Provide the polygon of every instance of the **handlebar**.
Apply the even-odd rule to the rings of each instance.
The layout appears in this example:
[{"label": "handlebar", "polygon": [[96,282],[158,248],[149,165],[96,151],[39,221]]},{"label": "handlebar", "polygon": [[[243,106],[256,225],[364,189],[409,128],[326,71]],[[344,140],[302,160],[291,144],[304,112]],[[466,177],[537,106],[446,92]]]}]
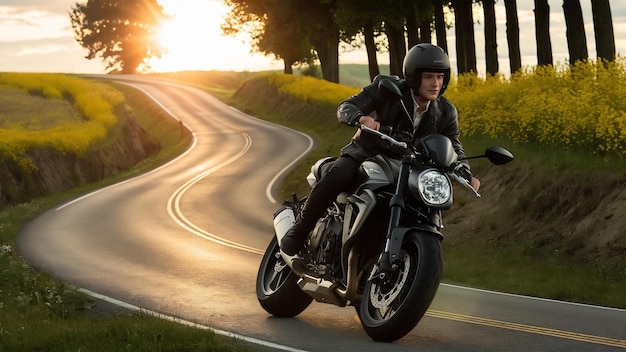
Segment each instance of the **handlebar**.
[{"label": "handlebar", "polygon": [[406,142],[400,142],[396,140],[390,136],[379,131],[368,127],[364,125],[360,124],[359,123],[359,128],[362,130],[378,135],[382,139],[387,141],[391,144],[398,147],[405,149],[409,148]]},{"label": "handlebar", "polygon": [[[407,143],[398,141],[392,137],[377,130],[373,129],[359,123],[358,126],[361,130],[374,134],[378,136],[382,139],[388,141],[391,145],[399,147],[408,151],[409,147]],[[471,185],[469,181],[465,177],[461,175],[460,169],[462,164],[459,161],[454,170],[447,172],[448,175],[459,183],[473,192],[477,198],[480,198],[481,196]]]}]

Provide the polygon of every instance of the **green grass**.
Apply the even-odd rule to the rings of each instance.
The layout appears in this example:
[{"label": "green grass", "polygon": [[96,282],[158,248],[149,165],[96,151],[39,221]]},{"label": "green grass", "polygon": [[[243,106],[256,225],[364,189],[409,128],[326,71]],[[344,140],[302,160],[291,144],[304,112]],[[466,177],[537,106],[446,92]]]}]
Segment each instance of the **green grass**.
[{"label": "green grass", "polygon": [[624,296],[626,289],[626,280],[622,271],[617,267],[608,268],[600,266],[591,266],[587,263],[581,263],[565,259],[557,255],[551,256],[537,255],[532,248],[520,243],[500,244],[496,247],[488,243],[473,242],[464,244],[457,243],[451,244],[444,240],[444,282],[498,291],[573,302],[578,302],[613,307],[626,307]]}]

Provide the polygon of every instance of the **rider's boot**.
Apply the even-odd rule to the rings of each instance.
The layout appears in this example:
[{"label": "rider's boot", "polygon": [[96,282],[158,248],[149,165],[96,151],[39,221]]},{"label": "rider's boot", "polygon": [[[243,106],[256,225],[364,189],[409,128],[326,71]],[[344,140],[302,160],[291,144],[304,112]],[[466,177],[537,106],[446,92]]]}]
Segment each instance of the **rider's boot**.
[{"label": "rider's boot", "polygon": [[289,231],[284,235],[279,244],[282,251],[286,254],[292,256],[300,252],[303,247],[308,235],[314,228],[318,220],[324,213],[328,207],[341,191],[345,189],[354,182],[359,163],[352,158],[344,157],[340,157],[314,188],[311,192],[305,204],[296,221]]},{"label": "rider's boot", "polygon": [[298,220],[283,237],[280,242],[280,247],[283,252],[288,255],[291,256],[298,254],[303,247],[305,241],[308,233],[309,232],[300,225]]},{"label": "rider's boot", "polygon": [[282,251],[287,255],[292,256],[298,253],[304,248],[304,244],[308,235],[313,229],[318,220],[324,213],[333,196],[333,194],[316,186],[309,196],[303,208],[297,218],[295,222],[286,234],[282,238],[279,245]]}]

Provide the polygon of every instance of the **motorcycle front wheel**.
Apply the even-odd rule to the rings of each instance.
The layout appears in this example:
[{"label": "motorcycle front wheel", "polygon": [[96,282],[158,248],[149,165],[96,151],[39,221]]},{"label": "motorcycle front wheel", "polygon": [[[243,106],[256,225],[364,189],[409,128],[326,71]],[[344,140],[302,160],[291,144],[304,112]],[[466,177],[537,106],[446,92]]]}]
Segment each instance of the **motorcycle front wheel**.
[{"label": "motorcycle front wheel", "polygon": [[313,298],[303,292],[297,284],[298,277],[293,272],[280,255],[280,251],[276,237],[274,236],[267,249],[260,264],[256,282],[256,291],[259,302],[265,311],[277,317],[293,317],[299,314],[307,308],[311,303]]},{"label": "motorcycle front wheel", "polygon": [[401,338],[410,332],[421,319],[430,305],[438,288],[442,271],[442,247],[439,239],[427,233],[415,231],[407,234],[404,239],[401,250],[397,268],[393,273],[391,279],[383,284],[374,283],[369,280],[364,289],[363,297],[358,312],[363,328],[372,339],[383,342],[391,342]]}]

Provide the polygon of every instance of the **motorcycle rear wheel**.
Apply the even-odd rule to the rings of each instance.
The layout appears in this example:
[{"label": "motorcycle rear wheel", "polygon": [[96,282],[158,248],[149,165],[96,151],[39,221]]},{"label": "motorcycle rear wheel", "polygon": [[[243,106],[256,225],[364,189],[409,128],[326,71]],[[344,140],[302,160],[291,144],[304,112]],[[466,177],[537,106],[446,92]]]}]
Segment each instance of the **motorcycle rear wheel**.
[{"label": "motorcycle rear wheel", "polygon": [[280,255],[280,251],[276,237],[274,236],[267,249],[260,264],[256,282],[256,291],[259,302],[265,311],[277,317],[293,317],[299,314],[307,308],[311,303],[313,298],[303,292],[296,283],[298,278],[293,272]]},{"label": "motorcycle rear wheel", "polygon": [[368,281],[365,287],[362,300],[358,312],[363,328],[374,341],[391,342],[401,338],[410,332],[421,319],[430,305],[438,288],[442,271],[442,247],[439,239],[429,234],[421,232],[412,232],[407,234],[401,248],[399,267],[395,270],[389,283],[379,284]]}]

